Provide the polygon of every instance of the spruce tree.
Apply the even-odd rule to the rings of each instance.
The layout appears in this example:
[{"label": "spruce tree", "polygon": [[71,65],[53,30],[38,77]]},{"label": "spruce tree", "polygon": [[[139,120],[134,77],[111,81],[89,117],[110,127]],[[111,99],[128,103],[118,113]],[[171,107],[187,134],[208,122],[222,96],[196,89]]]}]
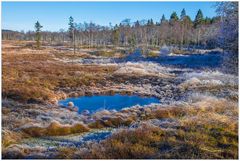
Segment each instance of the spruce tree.
[{"label": "spruce tree", "polygon": [[176,21],[179,20],[179,19],[176,12],[173,12],[170,17],[171,22],[172,21]]},{"label": "spruce tree", "polygon": [[73,37],[74,27],[74,20],[72,16],[70,16],[69,19],[69,24],[68,22],[69,27],[68,32],[69,30],[69,37],[71,40],[72,41],[73,41]]},{"label": "spruce tree", "polygon": [[69,24],[68,22],[69,27],[68,31],[69,33],[69,37],[71,41],[71,44],[73,44],[74,52],[75,54],[75,31],[74,20],[72,16],[70,16],[69,19]]},{"label": "spruce tree", "polygon": [[154,25],[153,19],[150,19],[150,24],[151,26]]},{"label": "spruce tree", "polygon": [[149,21],[148,19],[147,25],[150,26],[154,25],[154,23],[152,19],[150,19]]},{"label": "spruce tree", "polygon": [[35,34],[36,37],[35,38],[37,47],[39,50],[40,47],[41,33],[40,34],[41,30],[41,28],[44,26],[40,26],[42,25],[37,21],[35,24],[35,28],[36,36]]},{"label": "spruce tree", "polygon": [[186,12],[184,8],[183,9],[181,12],[181,13],[180,17],[182,21],[186,16]]},{"label": "spruce tree", "polygon": [[161,23],[167,22],[166,21],[166,19],[164,14],[163,14],[161,19]]},{"label": "spruce tree", "polygon": [[135,22],[135,27],[140,27],[140,24],[138,20]]}]

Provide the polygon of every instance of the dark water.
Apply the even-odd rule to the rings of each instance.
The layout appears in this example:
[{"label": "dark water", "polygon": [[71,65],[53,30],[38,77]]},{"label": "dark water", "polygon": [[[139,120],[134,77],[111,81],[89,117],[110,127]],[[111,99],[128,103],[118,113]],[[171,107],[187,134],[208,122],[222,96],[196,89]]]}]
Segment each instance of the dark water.
[{"label": "dark water", "polygon": [[111,110],[121,110],[122,108],[129,107],[136,105],[142,105],[140,106],[147,105],[153,103],[157,103],[161,102],[156,98],[152,97],[142,97],[135,95],[130,95],[132,96],[116,94],[114,95],[103,95],[89,96],[85,96],[74,98],[68,98],[64,100],[60,100],[59,103],[60,105],[67,106],[68,102],[73,102],[75,106],[76,106],[79,108],[79,112],[81,112],[85,110],[90,110],[88,111],[93,112],[104,109]]},{"label": "dark water", "polygon": [[219,52],[210,52],[206,54],[195,54],[183,55],[179,56],[161,55],[157,57],[143,57],[141,53],[142,52],[137,51],[133,53],[124,58],[117,59],[113,60],[117,63],[124,62],[138,62],[140,61],[147,62],[151,61],[149,62],[159,63],[160,65],[177,67],[182,68],[188,68],[199,69],[208,68],[212,69],[214,68],[218,68],[221,66],[223,59],[223,54]]}]

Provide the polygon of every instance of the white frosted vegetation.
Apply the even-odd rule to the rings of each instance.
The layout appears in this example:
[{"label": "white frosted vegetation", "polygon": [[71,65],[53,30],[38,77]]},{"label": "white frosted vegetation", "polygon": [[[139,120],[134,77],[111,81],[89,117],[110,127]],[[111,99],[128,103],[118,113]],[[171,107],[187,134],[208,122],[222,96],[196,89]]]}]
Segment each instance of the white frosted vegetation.
[{"label": "white frosted vegetation", "polygon": [[238,85],[238,77],[233,75],[227,74],[217,71],[204,71],[200,72],[196,72],[186,73],[183,74],[183,78],[186,79],[186,80],[183,85],[211,85],[227,85],[234,86]]},{"label": "white frosted vegetation", "polygon": [[138,75],[142,76],[147,75],[152,76],[167,77],[171,77],[175,75],[169,73],[169,68],[164,67],[157,64],[156,63],[146,62],[136,63],[128,62],[119,65],[119,69],[114,73],[117,74],[125,74]]}]

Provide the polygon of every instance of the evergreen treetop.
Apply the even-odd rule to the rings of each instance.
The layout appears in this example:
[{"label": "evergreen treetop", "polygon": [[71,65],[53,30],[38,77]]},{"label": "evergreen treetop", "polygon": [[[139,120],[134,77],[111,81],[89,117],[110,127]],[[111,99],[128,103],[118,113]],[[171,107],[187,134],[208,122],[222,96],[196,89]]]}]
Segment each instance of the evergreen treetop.
[{"label": "evergreen treetop", "polygon": [[180,17],[182,21],[186,16],[186,12],[184,8],[183,9],[181,12],[181,13]]},{"label": "evergreen treetop", "polygon": [[195,28],[196,27],[204,22],[203,14],[201,10],[199,9],[195,18],[194,23]]},{"label": "evergreen treetop", "polygon": [[176,12],[175,11],[171,14],[170,19],[171,21],[175,21],[179,20],[179,19]]}]

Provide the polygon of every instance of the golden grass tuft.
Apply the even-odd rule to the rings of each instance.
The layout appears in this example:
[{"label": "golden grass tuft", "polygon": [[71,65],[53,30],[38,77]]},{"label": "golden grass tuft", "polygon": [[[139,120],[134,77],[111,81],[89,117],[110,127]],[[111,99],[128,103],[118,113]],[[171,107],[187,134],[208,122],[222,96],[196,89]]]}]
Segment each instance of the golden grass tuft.
[{"label": "golden grass tuft", "polygon": [[99,119],[94,122],[89,124],[88,126],[91,128],[95,128],[93,129],[97,128],[97,129],[109,127],[115,127],[128,126],[135,121],[133,120],[135,119],[128,117],[130,118],[121,119],[123,118],[117,117],[111,117],[106,120],[103,120]]},{"label": "golden grass tuft", "polygon": [[56,122],[52,122],[49,126],[45,128],[43,127],[34,127],[24,128],[22,131],[29,135],[33,137],[50,136],[56,136],[67,135],[76,133],[80,133],[89,131],[89,128],[79,123],[75,124],[71,126],[67,125],[61,125],[60,123]]},{"label": "golden grass tuft", "polygon": [[13,144],[14,144],[18,143],[21,139],[26,137],[26,135],[25,135],[21,132],[17,132],[6,130],[2,130],[2,147],[3,149]]}]

